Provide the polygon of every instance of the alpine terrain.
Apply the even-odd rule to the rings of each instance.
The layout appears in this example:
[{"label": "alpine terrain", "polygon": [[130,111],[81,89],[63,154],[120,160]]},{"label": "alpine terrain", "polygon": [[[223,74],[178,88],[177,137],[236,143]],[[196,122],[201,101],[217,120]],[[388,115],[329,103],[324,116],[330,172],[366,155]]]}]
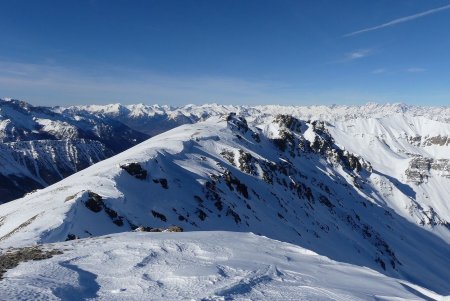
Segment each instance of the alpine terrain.
[{"label": "alpine terrain", "polygon": [[65,177],[141,142],[149,136],[138,132],[115,120],[92,114],[77,114],[71,115],[58,113],[46,107],[35,107],[25,102],[11,99],[0,100],[0,204],[20,197],[33,190],[45,187],[58,181]]},{"label": "alpine terrain", "polygon": [[[179,108],[138,105],[124,106],[120,105],[41,108],[6,99],[1,106],[0,136],[3,140],[0,153],[3,180],[3,195],[18,193],[13,187],[25,187],[20,191],[33,191],[21,198],[0,205],[0,246],[4,262],[11,262],[0,277],[0,299],[69,299],[77,294],[83,298],[112,299],[154,299],[239,300],[438,300],[450,294],[450,110],[446,107],[430,109],[403,105],[325,106],[308,107],[191,105]],[[30,254],[39,254],[36,262]]]}]

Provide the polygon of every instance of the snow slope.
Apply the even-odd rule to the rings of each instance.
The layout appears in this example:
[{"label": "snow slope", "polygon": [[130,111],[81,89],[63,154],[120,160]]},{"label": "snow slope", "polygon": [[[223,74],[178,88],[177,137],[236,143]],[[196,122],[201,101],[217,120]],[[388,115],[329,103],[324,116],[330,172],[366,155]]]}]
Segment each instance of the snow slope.
[{"label": "snow slope", "polygon": [[113,155],[112,151],[108,149],[101,143],[97,141],[80,139],[66,139],[64,140],[44,140],[24,141],[5,143],[0,144],[0,166],[1,170],[0,175],[0,201],[6,201],[22,197],[25,194],[35,189],[41,189],[93,164]]},{"label": "snow slope", "polygon": [[[378,173],[394,179],[399,185],[390,185],[381,178],[377,180],[382,200],[387,196],[397,198],[394,207],[409,219],[425,224],[444,222],[450,220],[450,206],[445,197],[450,194],[450,150],[450,107],[423,107],[400,104],[383,104],[369,103],[365,105],[353,106],[346,105],[316,106],[284,106],[270,105],[253,107],[210,104],[175,107],[137,104],[124,106],[119,104],[107,105],[76,106],[57,110],[72,114],[79,112],[105,115],[118,120],[139,131],[153,134],[159,134],[180,124],[196,123],[212,116],[222,117],[234,112],[245,117],[250,124],[262,127],[279,114],[287,114],[303,120],[323,120],[327,122],[330,133],[334,140],[340,147],[360,156],[375,166]],[[406,187],[400,184],[412,186],[412,192],[407,194],[405,188],[400,194],[396,191]]]},{"label": "snow slope", "polygon": [[[370,103],[359,106],[280,106],[272,105],[252,107],[210,104],[176,107],[138,104],[125,106],[120,104],[61,107],[50,108],[44,107],[35,107],[25,102],[12,99],[0,99],[0,140],[4,143],[23,141],[31,141],[44,147],[48,140],[71,140],[72,149],[85,154],[86,145],[77,145],[80,139],[97,141],[103,144],[106,151],[100,158],[106,158],[112,153],[118,153],[142,141],[147,138],[184,124],[192,124],[216,116],[227,116],[231,111],[246,117],[250,123],[260,124],[279,114],[289,114],[304,120],[314,119],[325,120],[333,123],[358,119],[378,118],[401,114],[411,117],[422,117],[448,123],[450,119],[450,109],[446,107],[419,107],[402,104],[380,104]],[[4,184],[0,189],[0,203],[9,201],[35,189],[44,187],[60,179],[62,174],[67,175],[79,170],[79,168],[66,169],[66,164],[58,167],[58,162],[51,162],[52,166],[57,165],[56,172],[45,170],[37,172],[43,174],[51,172],[47,178],[52,181],[32,178],[28,174],[36,174],[35,170],[23,170],[24,162],[17,162],[16,174],[0,174]],[[33,154],[27,157],[25,161],[38,160],[38,166],[48,163],[39,159],[47,157],[43,154],[35,154],[33,148],[20,153]],[[88,165],[92,162],[97,162],[97,155],[89,158],[82,165]],[[89,152],[97,153],[98,147]],[[435,164],[442,165],[440,161]],[[71,157],[77,156],[71,153]]]},{"label": "snow slope", "polygon": [[[328,128],[337,144],[351,152],[356,153],[371,163],[378,177],[374,176],[375,183],[382,195],[380,202],[390,202],[390,206],[410,220],[424,224],[432,224],[440,221],[429,219],[435,213],[444,221],[450,221],[450,204],[447,199],[450,194],[450,124],[435,121],[422,117],[411,117],[401,114],[382,118],[358,119],[350,121],[338,122]],[[392,179],[390,184],[383,180],[383,176]]]},{"label": "snow slope", "polygon": [[248,233],[218,232],[192,232],[188,233],[128,233],[48,245],[44,248],[65,250],[63,254],[44,260],[23,263],[6,273],[4,281],[0,281],[0,300],[78,300],[82,299],[99,300],[283,300],[440,300],[442,296],[406,281],[387,277],[371,269],[337,262],[300,247]]},{"label": "snow slope", "polygon": [[[385,151],[379,159],[376,154],[364,154],[377,162],[370,162],[357,153],[365,149],[364,140],[349,153],[350,142],[343,148],[348,132],[321,122],[306,122],[287,116],[269,118],[256,126],[248,125],[244,119],[232,114],[225,118],[213,117],[201,122],[182,126],[152,138],[120,154],[96,164],[45,189],[32,193],[21,199],[0,206],[0,246],[22,246],[37,243],[59,242],[74,236],[82,238],[132,230],[138,226],[159,227],[178,225],[189,231],[202,230],[222,230],[255,233],[304,247],[334,260],[371,268],[391,277],[403,279],[441,294],[450,294],[449,232],[445,188],[449,179],[438,175],[432,202],[433,211],[415,195],[422,184],[409,183],[386,173],[391,164],[381,164],[398,157],[402,163],[393,168],[407,168],[407,154],[403,157]],[[416,204],[412,211],[404,205]],[[423,149],[419,144],[415,150]]]},{"label": "snow slope", "polygon": [[0,100],[0,203],[6,202],[21,197],[32,190],[45,187],[73,173],[124,150],[146,139],[149,136],[133,130],[115,120],[98,116],[75,114],[70,116],[58,113],[44,107],[35,107],[25,102],[16,100]]}]

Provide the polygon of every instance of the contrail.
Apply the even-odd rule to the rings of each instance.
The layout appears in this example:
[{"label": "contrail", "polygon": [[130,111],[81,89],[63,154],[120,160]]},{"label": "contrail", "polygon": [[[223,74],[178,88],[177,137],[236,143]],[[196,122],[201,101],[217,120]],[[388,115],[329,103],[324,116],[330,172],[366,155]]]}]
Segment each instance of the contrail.
[{"label": "contrail", "polygon": [[429,15],[442,11],[449,9],[450,9],[450,5],[445,6],[433,9],[423,12],[409,16],[404,17],[396,19],[386,23],[376,26],[360,30],[346,34],[342,37],[348,37],[353,36],[367,32],[376,30],[396,25],[402,23],[406,22]]}]

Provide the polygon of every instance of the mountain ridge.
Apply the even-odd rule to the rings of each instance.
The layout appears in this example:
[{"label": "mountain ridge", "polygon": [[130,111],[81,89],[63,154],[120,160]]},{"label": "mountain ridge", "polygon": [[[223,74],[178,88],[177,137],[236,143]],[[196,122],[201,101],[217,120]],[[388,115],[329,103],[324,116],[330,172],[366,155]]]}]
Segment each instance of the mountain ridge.
[{"label": "mountain ridge", "polygon": [[[402,278],[441,293],[448,294],[445,279],[449,278],[445,257],[449,250],[448,209],[445,204],[445,189],[448,178],[430,174],[429,181],[421,184],[407,183],[405,169],[411,160],[411,151],[429,153],[435,151],[445,155],[448,145],[435,144],[424,146],[409,143],[406,136],[397,134],[408,129],[425,136],[436,133],[420,125],[428,119],[409,117],[400,123],[394,118],[391,125],[377,135],[360,135],[345,128],[346,123],[333,125],[318,121],[303,121],[287,115],[272,117],[262,123],[250,122],[236,114],[208,118],[202,122],[181,126],[154,137],[126,151],[71,176],[52,186],[2,206],[0,241],[1,246],[62,241],[71,237],[88,237],[133,230],[140,226],[149,227],[166,227],[171,224],[178,225],[188,230],[219,230],[251,232],[300,245],[336,260],[366,266],[388,275]],[[345,132],[361,140],[354,151],[347,144],[358,141],[341,134]],[[383,163],[387,158],[403,162],[390,169]],[[429,202],[422,194],[439,187]],[[368,151],[375,146],[384,152],[374,155]],[[386,129],[395,129],[394,125],[400,128],[387,134]],[[27,209],[16,213],[17,206]]]},{"label": "mountain ridge", "polygon": [[0,168],[0,176],[3,180],[0,184],[0,203],[9,201],[19,197],[35,189],[43,188],[60,180],[69,175],[126,149],[148,138],[148,136],[133,130],[118,121],[98,116],[77,114],[73,116],[57,113],[46,107],[35,107],[25,102],[17,100],[0,100]]}]

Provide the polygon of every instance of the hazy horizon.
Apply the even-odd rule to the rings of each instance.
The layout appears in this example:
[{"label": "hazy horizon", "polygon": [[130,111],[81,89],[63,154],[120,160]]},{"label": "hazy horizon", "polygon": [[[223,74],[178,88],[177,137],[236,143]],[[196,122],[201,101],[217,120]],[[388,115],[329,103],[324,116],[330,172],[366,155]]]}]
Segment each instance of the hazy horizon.
[{"label": "hazy horizon", "polygon": [[444,38],[450,25],[450,1],[438,0],[431,2],[417,0],[364,2],[353,0],[343,2],[317,1],[177,1],[126,1],[84,0],[75,2],[45,1],[5,1],[0,4],[4,26],[0,27],[0,96],[28,100],[35,105],[53,106],[58,105],[124,103],[157,103],[178,106],[190,103],[198,104],[207,103],[259,105],[270,104],[292,105],[389,103],[404,103],[412,105],[440,106],[450,104],[450,88],[447,83],[450,73],[450,42]]},{"label": "hazy horizon", "polygon": [[113,102],[98,103],[96,102],[77,103],[60,105],[45,105],[35,104],[32,100],[24,99],[20,99],[12,97],[0,97],[0,100],[4,100],[8,101],[13,100],[23,101],[33,106],[51,107],[92,106],[111,106],[115,105],[128,106],[134,105],[155,106],[165,106],[173,108],[181,108],[189,106],[234,106],[255,107],[272,106],[295,107],[319,107],[323,106],[331,108],[336,107],[360,107],[373,105],[378,106],[403,106],[412,107],[439,108],[437,107],[446,108],[450,108],[450,105],[446,105],[420,104],[422,105],[414,104],[410,104],[403,102],[382,102],[370,101],[363,103],[343,103],[339,104],[335,103],[324,104],[320,103],[310,104],[281,104],[277,103],[257,104],[238,104],[210,102],[202,103],[189,103],[176,105],[161,103],[130,102],[129,103]]}]

